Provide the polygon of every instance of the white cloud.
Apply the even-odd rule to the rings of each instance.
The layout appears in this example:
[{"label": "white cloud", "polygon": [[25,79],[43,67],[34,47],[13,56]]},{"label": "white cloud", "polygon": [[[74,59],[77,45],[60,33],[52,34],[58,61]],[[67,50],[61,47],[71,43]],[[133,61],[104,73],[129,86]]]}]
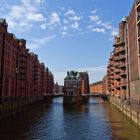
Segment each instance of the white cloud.
[{"label": "white cloud", "polygon": [[35,21],[39,22],[40,21],[44,21],[45,20],[43,15],[39,13],[38,14],[36,13],[37,14],[31,13],[30,12],[27,16],[27,19],[30,21]]},{"label": "white cloud", "polygon": [[42,29],[46,29],[47,25],[44,23],[45,24],[41,24],[40,27]]},{"label": "white cloud", "polygon": [[66,31],[62,31],[61,33],[62,37],[64,37],[68,34],[67,33]]},{"label": "white cloud", "polygon": [[71,26],[72,29],[76,30],[80,27],[79,26],[78,22],[74,22]]},{"label": "white cloud", "polygon": [[81,16],[75,16],[77,15],[74,16],[70,19],[77,21],[81,20]]},{"label": "white cloud", "polygon": [[93,23],[87,26],[89,27],[87,27],[91,32],[104,33],[106,32],[106,28],[107,30],[110,26],[108,25],[110,24],[104,23],[103,22],[100,18],[96,13],[96,10],[95,10],[91,12],[93,14],[89,16],[90,20],[91,23]]},{"label": "white cloud", "polygon": [[37,5],[39,5],[43,3],[45,1],[43,0],[34,0]]},{"label": "white cloud", "polygon": [[[78,71],[81,72],[87,71],[89,75],[89,79],[90,83],[96,82],[102,80],[102,79],[106,73],[107,66],[101,66],[97,67],[93,67],[81,68],[78,68],[74,69]],[[54,72],[55,78],[55,82],[56,80],[59,84],[63,85],[64,83],[64,78],[66,77],[67,73],[67,71],[62,71],[60,72]],[[67,70],[69,71],[70,70],[74,70],[72,69]]]},{"label": "white cloud", "polygon": [[118,34],[118,30],[116,29],[112,29],[111,34],[113,36],[119,35]]},{"label": "white cloud", "polygon": [[65,33],[66,30],[67,32],[71,33],[71,31],[78,31],[76,30],[81,31],[79,30],[80,26],[80,22],[82,18],[83,17],[79,15],[81,14],[79,14],[75,11],[71,9],[69,9],[64,13],[63,26],[62,30],[64,30],[61,32]]},{"label": "white cloud", "polygon": [[[45,17],[43,15],[39,10],[38,6],[35,3],[35,1],[32,0],[21,0],[21,3],[18,5],[11,6],[9,7],[10,12],[9,13],[6,17],[7,21],[9,25],[10,30],[23,31],[29,29],[33,26],[34,23],[37,23],[45,21]],[[38,0],[37,0],[36,1],[37,2],[42,2]]]},{"label": "white cloud", "polygon": [[75,15],[75,14],[74,10],[69,9],[65,14],[65,16],[74,15]]},{"label": "white cloud", "polygon": [[88,31],[102,33],[108,32],[111,36],[109,40],[112,40],[112,36],[114,36],[119,33],[118,32],[115,28],[114,30],[112,23],[111,25],[111,22],[107,22],[102,20],[100,16],[97,14],[97,10],[93,10],[92,12],[91,10],[91,15],[89,16],[90,22],[90,24],[86,27],[90,30]]},{"label": "white cloud", "polygon": [[56,25],[60,24],[60,18],[58,13],[54,12],[53,11],[49,17],[49,23],[47,24],[52,25]]},{"label": "white cloud", "polygon": [[27,48],[31,49],[31,50],[39,48],[46,46],[48,42],[49,42],[56,37],[53,35],[51,36],[42,38],[32,39],[27,42]]},{"label": "white cloud", "polygon": [[73,10],[69,9],[65,14],[66,17],[70,20],[76,21],[80,21],[82,17],[77,14],[79,13],[77,13]]},{"label": "white cloud", "polygon": [[49,30],[53,29],[57,29],[58,33],[58,34],[67,35],[71,35],[67,33],[72,33],[72,31],[78,31],[78,33],[83,34],[87,32],[94,32],[103,33],[107,31],[112,35],[116,34],[116,32],[113,28],[112,24],[109,22],[104,22],[98,14],[96,9],[90,12],[89,19],[88,21],[84,21],[85,24],[88,24],[89,21],[89,25],[87,25],[88,31],[85,31],[83,26],[82,28],[81,25],[81,20],[83,20],[84,16],[79,12],[76,11],[72,9],[67,9],[63,8],[62,7],[60,11],[54,11],[56,12],[51,11],[47,11],[47,9],[45,10],[49,13],[51,13],[46,16],[42,13],[41,9],[45,0],[21,0],[19,4],[8,6],[8,10],[9,12],[6,17],[9,27],[10,31],[14,32],[16,31],[17,32],[26,31],[34,27],[39,27],[44,30],[46,29]]},{"label": "white cloud", "polygon": [[110,32],[111,37],[107,40],[112,41],[114,40],[114,36],[118,35],[118,29],[113,28]]},{"label": "white cloud", "polygon": [[91,21],[95,21],[97,24],[97,22],[101,22],[100,17],[97,15],[92,15],[90,16],[89,16]]},{"label": "white cloud", "polygon": [[109,30],[113,28],[112,27],[111,23],[102,23],[102,26],[107,29]]},{"label": "white cloud", "polygon": [[105,29],[103,28],[92,28],[91,31],[94,32],[101,33],[105,33]]},{"label": "white cloud", "polygon": [[61,29],[61,19],[59,13],[55,12],[51,12],[47,19],[45,23],[43,23],[40,27],[43,29],[47,29],[45,28],[52,30],[53,30],[60,27]]}]

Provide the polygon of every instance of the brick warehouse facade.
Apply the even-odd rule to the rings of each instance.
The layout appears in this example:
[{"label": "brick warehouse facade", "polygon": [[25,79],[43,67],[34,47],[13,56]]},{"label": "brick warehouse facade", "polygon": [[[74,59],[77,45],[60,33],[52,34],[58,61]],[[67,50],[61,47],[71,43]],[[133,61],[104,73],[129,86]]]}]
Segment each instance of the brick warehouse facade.
[{"label": "brick warehouse facade", "polygon": [[53,80],[53,75],[49,70],[47,67],[46,69],[44,64],[39,62],[38,57],[35,53],[30,53],[28,49],[26,47],[26,40],[22,39],[18,39],[13,35],[15,34],[8,33],[7,29],[8,25],[5,19],[0,19],[0,96],[3,102],[9,101],[13,101],[19,97],[23,97],[28,98],[41,96],[44,94],[52,94],[53,92],[53,84],[54,78]]},{"label": "brick warehouse facade", "polygon": [[82,80],[82,91],[81,89],[82,94],[89,94],[90,92],[89,79],[88,72],[87,71],[85,72],[81,72],[79,73]]},{"label": "brick warehouse facade", "polygon": [[83,72],[71,71],[69,72],[68,70],[67,75],[64,80],[64,95],[68,95],[77,96],[86,95],[90,93],[89,84],[89,77],[87,72]]},{"label": "brick warehouse facade", "polygon": [[110,56],[109,62],[107,70],[107,92],[112,95],[120,98],[135,104],[139,104],[140,98],[140,2],[139,0],[135,0],[129,16],[123,19],[121,23],[119,25],[119,35],[115,37],[114,43],[114,47],[113,51]]},{"label": "brick warehouse facade", "polygon": [[113,45],[114,47],[113,52],[111,54],[109,63],[107,72],[108,78],[108,92],[116,96],[124,98],[128,97],[127,91],[128,87],[128,71],[127,62],[128,64],[127,55],[128,49],[126,39],[127,39],[126,34],[126,20],[128,19],[124,19],[119,25],[119,35],[115,36],[114,45]]},{"label": "brick warehouse facade", "polygon": [[107,89],[107,76],[106,74],[103,78],[102,83],[103,81],[102,90],[103,94],[108,94]]},{"label": "brick warehouse facade", "polygon": [[103,92],[103,81],[98,81],[98,82],[90,84],[90,94],[102,94]]},{"label": "brick warehouse facade", "polygon": [[129,70],[130,92],[130,98],[132,101],[136,101],[136,102],[140,101],[140,1],[138,0],[136,0],[136,1],[133,7],[128,20],[128,38],[129,54]]}]

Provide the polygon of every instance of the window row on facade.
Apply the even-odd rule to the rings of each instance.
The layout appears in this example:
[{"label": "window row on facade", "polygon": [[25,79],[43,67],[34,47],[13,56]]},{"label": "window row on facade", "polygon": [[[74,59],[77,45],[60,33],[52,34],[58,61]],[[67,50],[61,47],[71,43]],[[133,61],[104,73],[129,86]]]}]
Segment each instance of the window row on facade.
[{"label": "window row on facade", "polygon": [[12,34],[7,31],[8,24],[7,24],[5,19],[0,19],[0,70],[0,93],[1,101],[4,101],[8,99],[22,97],[28,97],[26,98],[37,96],[41,96],[44,94],[52,94],[53,92],[53,85],[54,81],[53,74],[48,70],[50,69],[46,68],[44,64],[39,62],[38,57],[35,53],[30,53],[28,49],[26,47],[26,40],[22,39],[18,39]]}]

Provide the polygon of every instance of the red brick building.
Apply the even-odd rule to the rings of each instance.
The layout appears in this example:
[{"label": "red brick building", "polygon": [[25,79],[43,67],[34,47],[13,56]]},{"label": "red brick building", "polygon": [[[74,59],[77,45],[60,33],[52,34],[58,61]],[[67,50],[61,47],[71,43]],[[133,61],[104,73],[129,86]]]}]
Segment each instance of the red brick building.
[{"label": "red brick building", "polygon": [[90,84],[90,94],[102,94],[103,92],[103,83],[104,82],[100,81],[92,84]]},{"label": "red brick building", "polygon": [[128,54],[129,62],[129,78],[130,92],[129,92],[131,100],[136,100],[134,101],[139,102],[140,100],[140,1],[138,0],[136,0],[136,1],[133,6],[129,16],[128,19],[128,48],[129,56]]},{"label": "red brick building", "polygon": [[49,80],[50,85],[49,88],[49,92],[50,94],[53,93],[54,87],[54,77],[52,73],[50,71],[49,76],[50,77]]},{"label": "red brick building", "polygon": [[0,96],[3,102],[6,101],[13,101],[18,98],[22,97],[27,99],[31,99],[31,97],[41,96],[44,94],[49,93],[53,93],[53,85],[54,79],[53,80],[53,75],[47,68],[47,72],[44,64],[39,62],[38,57],[35,53],[30,53],[26,46],[26,40],[22,39],[17,39],[14,34],[9,33],[7,30],[8,24],[7,24],[5,19],[0,19]]},{"label": "red brick building", "polygon": [[45,67],[44,63],[41,63],[41,94],[45,94],[46,93],[47,79],[46,74]]},{"label": "red brick building", "polygon": [[113,51],[110,56],[108,68],[107,73],[107,89],[109,93],[113,95],[132,102],[137,103],[140,101],[140,51],[140,2],[139,0],[135,0],[130,13],[128,17],[123,19],[121,23],[119,25],[119,32],[118,36],[115,37],[114,43],[114,47]]},{"label": "red brick building", "polygon": [[127,18],[125,18],[119,25],[119,35],[115,36],[114,43],[114,48],[112,54],[111,52],[109,63],[107,72],[108,74],[108,92],[113,95],[116,96],[124,98],[128,98],[128,64],[127,66],[128,58],[127,60],[128,53],[127,40],[126,42],[127,36],[126,38],[127,30],[126,31],[127,24]]},{"label": "red brick building", "polygon": [[3,19],[1,19],[0,22],[0,47],[2,51],[1,54],[1,86],[2,84],[1,91],[1,96],[5,97],[4,100],[7,100],[7,96],[14,97],[16,93],[15,86],[16,88],[16,66],[17,50],[17,44],[16,37],[12,34],[7,32],[7,28],[8,26],[5,20]]},{"label": "red brick building", "polygon": [[89,80],[88,73],[86,72],[77,72],[73,71],[69,72],[68,70],[67,75],[64,80],[64,94],[66,95],[79,96],[83,94],[89,94]]},{"label": "red brick building", "polygon": [[102,82],[103,80],[102,90],[104,94],[108,94],[107,87],[107,83],[108,85],[107,80],[107,75],[104,76]]},{"label": "red brick building", "polygon": [[47,83],[46,88],[46,94],[53,94],[54,90],[53,92],[54,88],[54,79],[53,74],[48,70],[50,69],[46,68],[46,81],[47,79],[46,85]]},{"label": "red brick building", "polygon": [[28,68],[27,65],[28,51],[30,50],[26,49],[26,40],[22,39],[21,40],[17,40],[18,44],[17,49],[17,64],[16,68],[17,74],[17,96],[21,97],[26,96],[28,96],[29,88],[26,87],[30,85],[27,85],[27,78],[29,81],[29,78],[27,74],[28,74],[27,72]]},{"label": "red brick building", "polygon": [[89,94],[90,92],[89,81],[89,77],[87,72],[81,72],[79,73],[82,80],[82,89],[81,93],[84,94]]}]

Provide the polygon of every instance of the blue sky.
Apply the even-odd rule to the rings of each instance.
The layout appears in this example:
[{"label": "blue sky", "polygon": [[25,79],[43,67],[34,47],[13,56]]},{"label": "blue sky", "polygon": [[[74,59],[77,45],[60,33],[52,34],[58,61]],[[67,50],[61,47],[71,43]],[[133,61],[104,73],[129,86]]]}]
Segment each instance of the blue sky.
[{"label": "blue sky", "polygon": [[134,0],[96,0],[13,0],[0,0],[0,18],[6,18],[9,25],[9,31],[15,34],[19,38],[25,38],[27,41],[27,47],[33,52],[39,55],[40,61],[45,63],[54,74],[55,80],[62,84],[63,84],[63,80],[66,75],[66,71],[70,70],[87,71],[89,72],[90,79],[90,83],[101,80],[106,72],[106,68],[111,50],[113,49],[112,45],[113,43],[113,36],[117,34],[118,30],[118,24],[122,19],[123,17],[128,16],[132,6]]}]

